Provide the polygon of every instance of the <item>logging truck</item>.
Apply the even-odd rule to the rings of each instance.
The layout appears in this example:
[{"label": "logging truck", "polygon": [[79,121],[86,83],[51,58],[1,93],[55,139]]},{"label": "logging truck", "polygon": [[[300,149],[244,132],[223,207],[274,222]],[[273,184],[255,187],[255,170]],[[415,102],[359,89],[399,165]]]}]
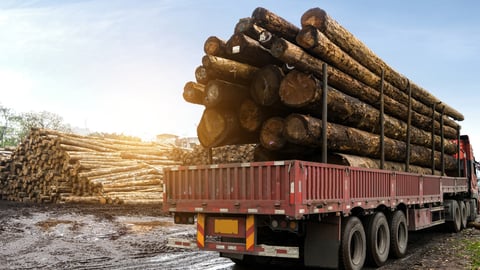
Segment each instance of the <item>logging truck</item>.
[{"label": "logging truck", "polygon": [[460,126],[454,120],[463,121],[463,115],[390,67],[354,36],[319,8],[308,10],[301,18],[302,29],[260,6],[250,17],[239,21],[231,38],[227,42],[211,36],[205,43],[202,64],[195,72],[196,81],[185,84],[183,97],[187,102],[206,106],[196,131],[199,139],[204,148],[241,144],[257,144],[254,162],[225,163],[172,167],[164,170],[164,211],[172,213],[176,224],[196,224],[196,239],[169,239],[169,246],[215,251],[239,264],[250,264],[279,257],[294,259],[308,267],[360,269],[365,265],[382,266],[389,257],[400,258],[407,254],[408,232],[443,225],[457,233],[466,227],[469,220],[475,220],[479,212],[477,175],[478,171],[468,136],[460,136]]},{"label": "logging truck", "polygon": [[477,170],[468,136],[460,136],[459,175],[454,177],[408,173],[394,171],[362,168],[296,160],[174,167],[165,170],[164,210],[174,214],[174,222],[178,224],[196,224],[197,230],[196,239],[169,239],[169,246],[215,251],[239,264],[255,262],[258,257],[279,257],[300,259],[307,266],[332,268],[361,269],[365,262],[375,266],[383,265],[388,257],[401,258],[407,253],[408,233],[445,223],[454,233],[466,228],[468,220],[475,220],[478,214],[478,201]]}]

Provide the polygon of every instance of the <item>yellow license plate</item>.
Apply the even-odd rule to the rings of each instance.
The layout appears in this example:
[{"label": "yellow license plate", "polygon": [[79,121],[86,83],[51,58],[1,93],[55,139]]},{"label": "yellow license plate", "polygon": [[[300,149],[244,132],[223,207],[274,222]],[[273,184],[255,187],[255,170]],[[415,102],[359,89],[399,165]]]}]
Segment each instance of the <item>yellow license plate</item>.
[{"label": "yellow license plate", "polygon": [[214,231],[215,233],[224,234],[238,234],[238,220],[234,219],[215,219],[214,226]]}]

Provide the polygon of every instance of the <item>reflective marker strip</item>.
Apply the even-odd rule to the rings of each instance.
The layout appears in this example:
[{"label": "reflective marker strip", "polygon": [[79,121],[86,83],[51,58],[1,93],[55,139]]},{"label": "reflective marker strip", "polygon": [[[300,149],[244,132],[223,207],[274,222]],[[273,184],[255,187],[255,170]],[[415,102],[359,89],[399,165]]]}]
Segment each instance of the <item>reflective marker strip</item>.
[{"label": "reflective marker strip", "polygon": [[173,238],[169,238],[167,244],[168,247],[172,247],[190,249],[196,249],[197,247],[196,243],[193,241],[187,239]]},{"label": "reflective marker strip", "polygon": [[205,214],[198,214],[197,217],[197,246],[200,248],[204,248],[204,244],[205,238],[204,234],[205,218]]},{"label": "reflective marker strip", "polygon": [[246,225],[246,250],[248,251],[252,251],[254,250],[255,238],[255,216],[253,215],[249,215],[247,216]]}]

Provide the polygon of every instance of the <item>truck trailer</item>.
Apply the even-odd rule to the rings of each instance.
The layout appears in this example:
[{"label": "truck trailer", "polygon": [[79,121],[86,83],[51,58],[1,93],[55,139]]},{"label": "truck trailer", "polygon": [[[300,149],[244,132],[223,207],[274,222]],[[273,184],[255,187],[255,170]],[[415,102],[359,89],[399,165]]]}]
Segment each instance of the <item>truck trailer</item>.
[{"label": "truck trailer", "polygon": [[[260,6],[249,17],[239,21],[231,38],[227,42],[212,36],[205,41],[202,65],[195,71],[196,81],[187,83],[183,95],[186,102],[206,106],[196,131],[200,142],[207,149],[226,145],[257,144],[257,155],[252,162],[218,163],[205,162],[201,165],[167,168],[164,172],[164,210],[173,214],[176,224],[196,224],[196,239],[170,239],[169,246],[215,251],[239,264],[247,264],[278,257],[295,259],[309,267],[360,269],[365,265],[381,266],[391,257],[402,258],[407,252],[408,232],[444,224],[456,233],[467,227],[467,221],[476,219],[479,207],[478,198],[477,167],[468,136],[460,136],[460,126],[454,120],[463,121],[463,115],[390,67],[359,40],[320,8],[312,8],[302,15],[300,28]],[[343,157],[339,160],[331,159],[334,155]]]},{"label": "truck trailer", "polygon": [[384,264],[389,256],[401,258],[407,253],[408,231],[416,231],[446,223],[454,233],[466,228],[468,220],[475,220],[478,214],[478,194],[476,166],[468,136],[460,136],[459,175],[454,177],[418,174],[376,169],[370,169],[296,160],[173,167],[165,170],[164,210],[173,213],[175,224],[197,224],[197,239],[169,239],[169,246],[215,251],[237,263],[247,263],[255,260],[256,256],[295,258],[303,260],[305,266],[353,269],[361,269],[365,262],[377,266]]}]

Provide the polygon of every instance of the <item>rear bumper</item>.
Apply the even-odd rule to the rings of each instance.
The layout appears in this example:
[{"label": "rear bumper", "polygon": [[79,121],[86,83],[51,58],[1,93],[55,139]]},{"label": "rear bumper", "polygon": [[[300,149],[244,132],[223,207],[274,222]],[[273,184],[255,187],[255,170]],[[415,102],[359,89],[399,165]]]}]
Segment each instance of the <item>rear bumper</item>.
[{"label": "rear bumper", "polygon": [[230,253],[263,256],[275,257],[292,258],[299,258],[300,256],[298,247],[281,246],[259,245],[254,246],[252,250],[247,251],[244,244],[221,242],[205,242],[204,247],[200,248],[198,247],[197,242],[189,239],[174,238],[170,238],[168,241],[167,246],[171,247],[189,249],[193,250],[197,250],[214,251],[224,253]]}]

